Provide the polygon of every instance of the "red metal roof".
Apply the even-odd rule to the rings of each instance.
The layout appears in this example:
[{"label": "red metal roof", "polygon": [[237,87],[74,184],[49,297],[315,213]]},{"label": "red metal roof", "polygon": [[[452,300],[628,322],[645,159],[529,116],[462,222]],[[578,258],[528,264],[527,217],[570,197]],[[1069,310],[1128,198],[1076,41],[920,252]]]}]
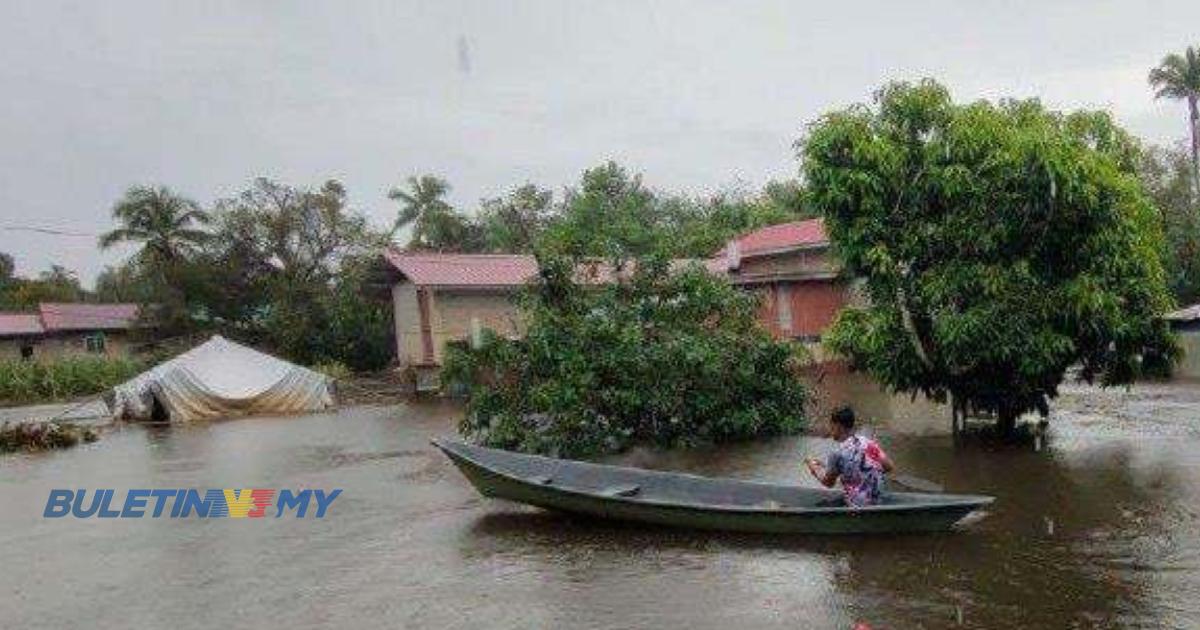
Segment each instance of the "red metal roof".
[{"label": "red metal roof", "polygon": [[[736,239],[739,256],[745,257],[794,248],[827,245],[828,239],[822,218],[811,219],[768,226],[744,235]],[[718,257],[726,255],[724,247],[713,255]]]},{"label": "red metal roof", "polygon": [[47,332],[79,330],[110,330],[131,328],[136,321],[138,309],[136,304],[96,304],[74,303],[39,303],[39,314],[42,325]]},{"label": "red metal roof", "polygon": [[385,258],[413,284],[427,286],[459,286],[468,287],[517,286],[525,284],[538,273],[536,259],[529,255],[495,255],[401,252],[390,249],[385,251]]},{"label": "red metal roof", "polygon": [[14,336],[39,335],[44,332],[39,316],[34,313],[0,312],[0,336]]}]

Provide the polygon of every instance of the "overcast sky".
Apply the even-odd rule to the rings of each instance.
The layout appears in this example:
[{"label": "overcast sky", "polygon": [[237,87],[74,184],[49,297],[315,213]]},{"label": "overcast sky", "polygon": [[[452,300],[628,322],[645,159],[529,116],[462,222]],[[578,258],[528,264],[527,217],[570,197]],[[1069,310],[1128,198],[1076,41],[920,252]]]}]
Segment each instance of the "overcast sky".
[{"label": "overcast sky", "polygon": [[[408,175],[429,172],[449,178],[452,202],[465,209],[528,180],[557,190],[577,180],[584,168],[612,158],[636,170],[655,188],[700,193],[792,175],[798,170],[791,145],[806,124],[824,111],[866,99],[884,81],[932,76],[949,85],[958,100],[1035,95],[1057,108],[1108,108],[1133,132],[1155,142],[1174,143],[1186,134],[1184,105],[1152,100],[1145,74],[1167,52],[1200,43],[1200,2],[781,2],[304,2],[15,2],[4,0],[0,10],[0,249],[15,255],[20,273],[33,274],[55,262],[77,270],[85,283],[126,252],[97,252],[94,235],[111,227],[110,205],[132,184],[165,184],[204,204],[244,189],[259,175],[302,186],[336,177],[347,185],[354,205],[382,227],[395,213],[385,191]],[[58,229],[85,236],[53,236],[10,230],[14,225]]]}]

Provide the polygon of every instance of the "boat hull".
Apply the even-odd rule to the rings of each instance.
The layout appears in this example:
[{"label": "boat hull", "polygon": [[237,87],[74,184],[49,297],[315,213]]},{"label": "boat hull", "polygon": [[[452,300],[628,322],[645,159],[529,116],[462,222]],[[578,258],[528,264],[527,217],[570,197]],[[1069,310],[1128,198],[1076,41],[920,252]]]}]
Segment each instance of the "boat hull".
[{"label": "boat hull", "polygon": [[[435,445],[443,451],[482,495],[550,509],[608,519],[696,529],[778,534],[871,534],[945,531],[974,510],[991,502],[991,497],[894,493],[888,504],[863,508],[829,507],[820,505],[837,499],[837,492],[601,465],[517,454],[455,442],[435,441]],[[631,492],[633,496],[620,496],[620,492]]]}]

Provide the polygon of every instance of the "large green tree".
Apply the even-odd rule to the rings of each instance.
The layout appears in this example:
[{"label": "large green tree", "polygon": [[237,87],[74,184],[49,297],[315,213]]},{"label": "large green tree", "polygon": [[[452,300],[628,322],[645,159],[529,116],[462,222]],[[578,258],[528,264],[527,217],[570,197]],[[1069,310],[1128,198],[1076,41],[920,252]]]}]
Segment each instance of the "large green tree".
[{"label": "large green tree", "polygon": [[496,447],[566,456],[579,456],[618,451],[637,443],[677,446],[729,441],[796,431],[803,427],[806,391],[799,378],[800,356],[793,346],[773,340],[757,323],[757,300],[697,266],[672,273],[665,256],[641,257],[616,283],[587,287],[576,282],[578,267],[584,260],[552,257],[539,259],[542,272],[521,303],[527,330],[522,340],[512,340],[487,333],[479,349],[451,348],[443,379],[467,387],[470,396],[461,431]]},{"label": "large green tree", "polygon": [[236,197],[220,201],[215,212],[215,238],[205,254],[202,272],[206,275],[203,314],[214,325],[244,339],[270,347],[296,361],[311,363],[336,360],[358,369],[379,369],[391,356],[387,304],[375,299],[361,288],[365,278],[362,260],[375,257],[386,241],[386,236],[371,229],[363,215],[348,206],[345,188],[334,179],[315,190],[295,187],[260,178],[253,186]]},{"label": "large green tree", "polygon": [[843,309],[826,338],[831,347],[893,389],[953,400],[956,419],[967,410],[996,413],[1000,430],[1010,432],[1021,413],[1046,410],[1069,367],[1078,365],[1082,379],[1109,384],[1126,383],[1140,375],[1144,359],[1173,356],[1175,344],[1161,316],[1170,306],[1161,258],[1163,241],[1158,214],[1136,179],[1138,147],[1103,113],[1059,114],[1032,100],[955,104],[944,87],[927,79],[917,84],[891,83],[877,92],[874,107],[856,106],[826,115],[811,126],[801,145],[810,202],[824,215],[831,238],[848,271],[863,278],[868,305]]},{"label": "large green tree", "polygon": [[1173,53],[1165,56],[1159,65],[1149,72],[1149,83],[1156,89],[1155,98],[1168,98],[1185,101],[1188,107],[1191,144],[1193,186],[1198,197],[1200,197],[1200,49],[1189,46],[1183,54]]}]

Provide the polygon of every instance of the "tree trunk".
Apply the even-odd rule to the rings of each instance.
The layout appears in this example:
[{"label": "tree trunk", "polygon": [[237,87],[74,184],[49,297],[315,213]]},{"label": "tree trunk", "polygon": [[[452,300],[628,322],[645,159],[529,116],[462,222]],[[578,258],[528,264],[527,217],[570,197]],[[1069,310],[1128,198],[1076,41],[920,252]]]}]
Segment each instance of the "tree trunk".
[{"label": "tree trunk", "polygon": [[997,420],[996,425],[998,435],[1005,439],[1012,438],[1015,433],[1018,414],[1012,410],[1006,409],[1000,409],[997,413]]},{"label": "tree trunk", "polygon": [[1188,97],[1190,120],[1191,142],[1191,153],[1193,168],[1193,180],[1194,190],[1198,199],[1200,199],[1200,106],[1197,95],[1193,94]]}]

